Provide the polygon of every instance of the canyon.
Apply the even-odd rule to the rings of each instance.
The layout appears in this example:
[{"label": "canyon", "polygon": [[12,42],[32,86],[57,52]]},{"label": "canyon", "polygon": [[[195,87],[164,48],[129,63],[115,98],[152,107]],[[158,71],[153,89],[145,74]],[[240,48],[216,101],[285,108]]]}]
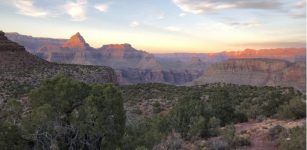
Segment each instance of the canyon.
[{"label": "canyon", "polygon": [[[157,60],[154,55],[134,48],[129,44],[113,44],[105,45],[99,48],[94,48],[89,45],[79,33],[77,33],[63,43],[61,40],[46,38],[35,38],[14,33],[6,33],[9,39],[16,42],[24,45],[28,51],[41,58],[50,62],[53,62],[69,64],[80,64],[89,65],[108,66],[114,68],[117,74],[118,80],[120,84],[130,84],[154,82],[176,84],[180,85],[191,81],[199,77],[207,66],[203,64],[198,67],[193,68],[194,64],[190,64],[186,66],[182,66],[177,64],[171,68],[167,68],[166,65]],[[39,43],[35,48],[31,49],[31,44],[35,41]],[[38,41],[43,39],[46,41]]]},{"label": "canyon", "polygon": [[258,58],[256,59],[232,59],[222,62],[211,65],[204,73],[204,75],[193,82],[193,84],[213,83],[217,82],[221,82],[237,84],[242,85],[267,86],[290,86],[300,90],[305,91],[306,85],[306,62],[303,61],[293,62],[282,60],[272,59]]},{"label": "canyon", "polygon": [[112,68],[103,66],[92,66],[76,65],[53,63],[49,62],[42,59],[26,51],[24,47],[16,43],[9,40],[5,37],[4,33],[0,31],[0,96],[0,104],[9,97],[12,96],[19,96],[18,93],[26,91],[31,87],[36,86],[42,81],[52,77],[56,75],[63,75],[68,76],[76,80],[82,81],[88,83],[107,83],[118,84],[115,72]]},{"label": "canyon", "polygon": [[31,36],[27,36],[16,33],[6,33],[9,39],[18,43],[26,47],[27,51],[45,60],[58,63],[106,66],[112,67],[115,71],[119,84],[157,83],[165,83],[179,85],[190,85],[219,82],[263,86],[292,86],[305,92],[306,77],[306,48],[286,48],[264,49],[257,50],[251,49],[246,49],[242,51],[228,51],[213,53],[178,53],[152,54],[141,50],[137,50],[129,44],[114,44],[104,45],[99,48],[93,48],[87,43],[80,33],[77,33],[69,39],[36,38]]}]

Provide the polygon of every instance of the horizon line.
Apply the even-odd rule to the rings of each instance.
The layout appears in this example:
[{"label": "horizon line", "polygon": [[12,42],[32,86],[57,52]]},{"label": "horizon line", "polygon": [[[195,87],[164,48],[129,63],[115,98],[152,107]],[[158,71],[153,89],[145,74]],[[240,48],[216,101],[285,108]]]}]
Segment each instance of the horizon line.
[{"label": "horizon line", "polygon": [[[226,52],[242,52],[246,50],[253,50],[257,51],[264,50],[285,49],[306,49],[307,45],[306,45],[307,43],[305,41],[305,47],[298,46],[296,47],[281,47],[255,48],[246,47],[239,50],[219,50],[212,52],[211,53],[209,49],[208,52],[187,52],[189,51],[184,52],[179,50],[177,50],[173,52],[150,52],[146,50],[135,48],[134,48],[132,44],[128,43],[115,43],[103,44],[99,47],[95,47],[89,44],[90,46],[91,47],[96,49],[108,45],[118,44],[120,45],[124,44],[128,44],[135,49],[140,51],[144,51],[151,54],[214,54]],[[53,37],[39,36],[35,36],[27,34],[23,34],[15,31],[11,32],[6,32],[2,30],[0,30],[6,34],[17,34],[23,36],[28,36],[34,38],[43,39],[62,40],[68,40],[71,38],[61,38]],[[82,37],[82,34],[79,32],[74,33],[72,36],[79,33]],[[85,38],[86,44],[87,42]],[[161,51],[161,50],[162,49],[158,50]],[[150,49],[149,47],[148,49]]]}]

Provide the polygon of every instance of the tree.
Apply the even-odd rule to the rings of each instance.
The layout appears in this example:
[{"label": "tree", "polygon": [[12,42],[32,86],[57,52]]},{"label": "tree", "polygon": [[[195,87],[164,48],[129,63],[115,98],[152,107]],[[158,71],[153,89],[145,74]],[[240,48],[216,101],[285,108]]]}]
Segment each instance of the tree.
[{"label": "tree", "polygon": [[0,122],[0,146],[2,150],[23,150],[28,149],[28,141],[22,138],[21,136],[21,132],[18,126],[6,123]]},{"label": "tree", "polygon": [[0,110],[0,145],[1,149],[5,150],[16,149],[16,150],[23,149],[28,149],[28,142],[30,141],[25,140],[22,136],[21,130],[19,127],[22,111],[22,106],[20,102],[14,99],[12,99],[2,104]]},{"label": "tree", "polygon": [[61,76],[58,76],[50,80],[45,81],[42,85],[30,93],[31,111],[25,114],[22,120],[22,130],[25,138],[34,142],[34,148],[41,149],[102,149],[100,148],[113,149],[120,148],[125,126],[125,114],[123,106],[123,100],[121,94],[116,88],[111,85],[90,85]]},{"label": "tree", "polygon": [[289,137],[281,139],[281,141],[279,143],[279,149],[284,150],[306,150],[306,127],[296,127],[291,129],[290,128],[290,133]]},{"label": "tree", "polygon": [[191,95],[185,97],[179,100],[178,104],[177,104],[171,112],[170,117],[172,125],[178,133],[181,133],[183,137],[192,136],[200,133],[203,128],[205,128],[206,125],[205,125],[207,117],[203,116],[205,109],[204,103],[201,101],[198,95],[191,94]]},{"label": "tree", "polygon": [[224,90],[221,90],[221,91],[210,96],[210,103],[213,109],[213,113],[216,118],[220,119],[221,123],[222,126],[234,122],[235,116],[235,110],[233,107],[233,105],[229,95],[228,91]]},{"label": "tree", "polygon": [[288,102],[287,102],[279,107],[278,109],[277,116],[283,119],[298,119],[306,117],[306,102],[302,100],[297,97],[292,99]]}]

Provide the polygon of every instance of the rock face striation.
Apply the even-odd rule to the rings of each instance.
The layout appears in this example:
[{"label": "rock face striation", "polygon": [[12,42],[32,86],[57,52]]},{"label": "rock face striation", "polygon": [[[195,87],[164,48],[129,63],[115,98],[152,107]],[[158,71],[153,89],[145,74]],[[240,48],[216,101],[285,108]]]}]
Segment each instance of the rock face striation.
[{"label": "rock face striation", "polygon": [[[191,67],[195,64],[189,64],[189,66],[180,64],[170,67],[164,67],[167,65],[163,65],[151,54],[134,48],[129,44],[116,44],[104,45],[97,49],[90,46],[84,39],[80,33],[77,33],[69,39],[57,44],[36,44],[41,46],[34,49],[28,50],[39,57],[50,62],[53,62],[69,64],[78,64],[91,65],[108,66],[114,68],[117,74],[118,80],[120,84],[129,84],[142,83],[155,82],[177,84],[183,84],[191,81],[199,77],[202,73],[204,69],[204,65],[201,66]],[[22,36],[18,37],[8,33],[9,37],[17,43],[23,43],[25,37],[31,38],[28,36]],[[33,41],[37,38],[32,37]],[[24,45],[28,45],[26,41]]]},{"label": "rock face striation", "polygon": [[[115,44],[105,45],[99,48],[92,48],[84,39],[79,32],[67,40],[58,39],[38,38],[16,34],[7,33],[9,38],[16,42],[26,46],[27,50],[36,55],[50,62],[70,64],[96,65],[101,66],[109,66],[116,70],[117,77],[120,84],[151,83],[151,82],[166,83],[180,85],[190,83],[196,79],[194,83],[211,82],[227,82],[240,84],[263,85],[284,85],[293,86],[302,89],[306,79],[303,75],[305,70],[304,66],[306,57],[306,48],[287,48],[265,49],[258,50],[248,49],[241,51],[236,51],[213,53],[207,53],[193,54],[185,53],[163,54],[151,54],[134,48],[129,44]],[[272,65],[277,63],[275,62],[283,62],[284,66],[278,70],[273,70],[267,69],[261,70],[261,66]],[[251,71],[250,68],[259,68]],[[229,70],[232,65],[234,70]],[[233,60],[238,60],[235,64]],[[37,41],[36,45],[33,41]],[[251,60],[243,60],[247,58]]]},{"label": "rock face striation", "polygon": [[77,33],[70,38],[70,40],[66,41],[63,46],[65,48],[71,48],[84,49],[88,49],[90,47],[88,43],[86,43],[86,42],[79,32]]},{"label": "rock face striation", "polygon": [[242,51],[232,51],[213,53],[179,53],[159,54],[155,54],[155,55],[158,60],[167,61],[170,63],[172,62],[176,62],[180,61],[182,62],[187,61],[192,59],[190,58],[197,58],[201,60],[203,62],[209,63],[210,64],[227,60],[232,59],[249,58],[253,59],[254,58],[260,58],[275,59],[286,60],[291,62],[300,61],[305,61],[306,59],[306,48],[277,48],[273,49],[262,49],[258,50],[252,49],[246,49]]},{"label": "rock face striation", "polygon": [[230,60],[214,64],[208,67],[203,76],[193,82],[195,84],[211,83],[220,82],[230,83],[244,85],[267,86],[291,86],[301,90],[305,92],[306,84],[306,62],[301,61],[297,62],[290,62],[282,60],[264,59],[232,59]]},{"label": "rock face striation", "polygon": [[[173,70],[166,70],[168,71],[160,70],[144,70],[130,68],[124,69],[123,69],[115,71],[117,72],[119,82],[123,84],[129,84],[134,83],[132,84],[145,83],[166,83],[178,85],[182,85],[186,83],[188,81],[192,81],[203,74],[203,72],[202,71],[192,70],[181,71]],[[166,82],[161,82],[163,81],[168,81]]]},{"label": "rock face striation", "polygon": [[23,35],[22,35],[18,33],[5,33],[5,36],[10,40],[16,42],[20,45],[24,46],[26,49],[28,51],[32,53],[36,53],[36,49],[37,50],[42,47],[45,46],[49,45],[49,46],[53,45],[54,46],[59,46],[64,44],[67,40],[68,39],[61,39],[43,38],[35,38],[31,36]]},{"label": "rock face striation", "polygon": [[35,86],[41,82],[42,80],[47,79],[56,75],[63,75],[68,76],[77,80],[83,81],[87,83],[110,83],[117,84],[116,74],[114,70],[108,67],[104,67],[75,65],[68,65],[52,63],[46,61],[31,54],[25,50],[25,48],[7,39],[2,31],[0,31],[0,96],[0,103],[8,97],[16,95],[21,91],[26,90],[28,87]]},{"label": "rock face striation", "polygon": [[286,60],[291,62],[300,61],[305,61],[306,57],[306,48],[278,48],[274,49],[262,49],[258,50],[250,49],[246,49],[243,51],[239,51],[225,52],[225,55],[229,58],[233,59],[244,58],[260,58],[277,59]]}]

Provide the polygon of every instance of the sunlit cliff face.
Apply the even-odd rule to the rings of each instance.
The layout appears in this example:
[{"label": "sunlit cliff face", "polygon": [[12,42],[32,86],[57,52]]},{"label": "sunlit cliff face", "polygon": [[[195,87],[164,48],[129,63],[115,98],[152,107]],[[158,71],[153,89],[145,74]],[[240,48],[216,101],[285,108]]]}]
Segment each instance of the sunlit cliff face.
[{"label": "sunlit cliff face", "polygon": [[64,46],[62,47],[73,48],[79,48],[84,49],[88,47],[89,47],[89,46],[84,39],[80,34],[79,31],[78,33],[74,35],[65,43],[64,42]]}]

